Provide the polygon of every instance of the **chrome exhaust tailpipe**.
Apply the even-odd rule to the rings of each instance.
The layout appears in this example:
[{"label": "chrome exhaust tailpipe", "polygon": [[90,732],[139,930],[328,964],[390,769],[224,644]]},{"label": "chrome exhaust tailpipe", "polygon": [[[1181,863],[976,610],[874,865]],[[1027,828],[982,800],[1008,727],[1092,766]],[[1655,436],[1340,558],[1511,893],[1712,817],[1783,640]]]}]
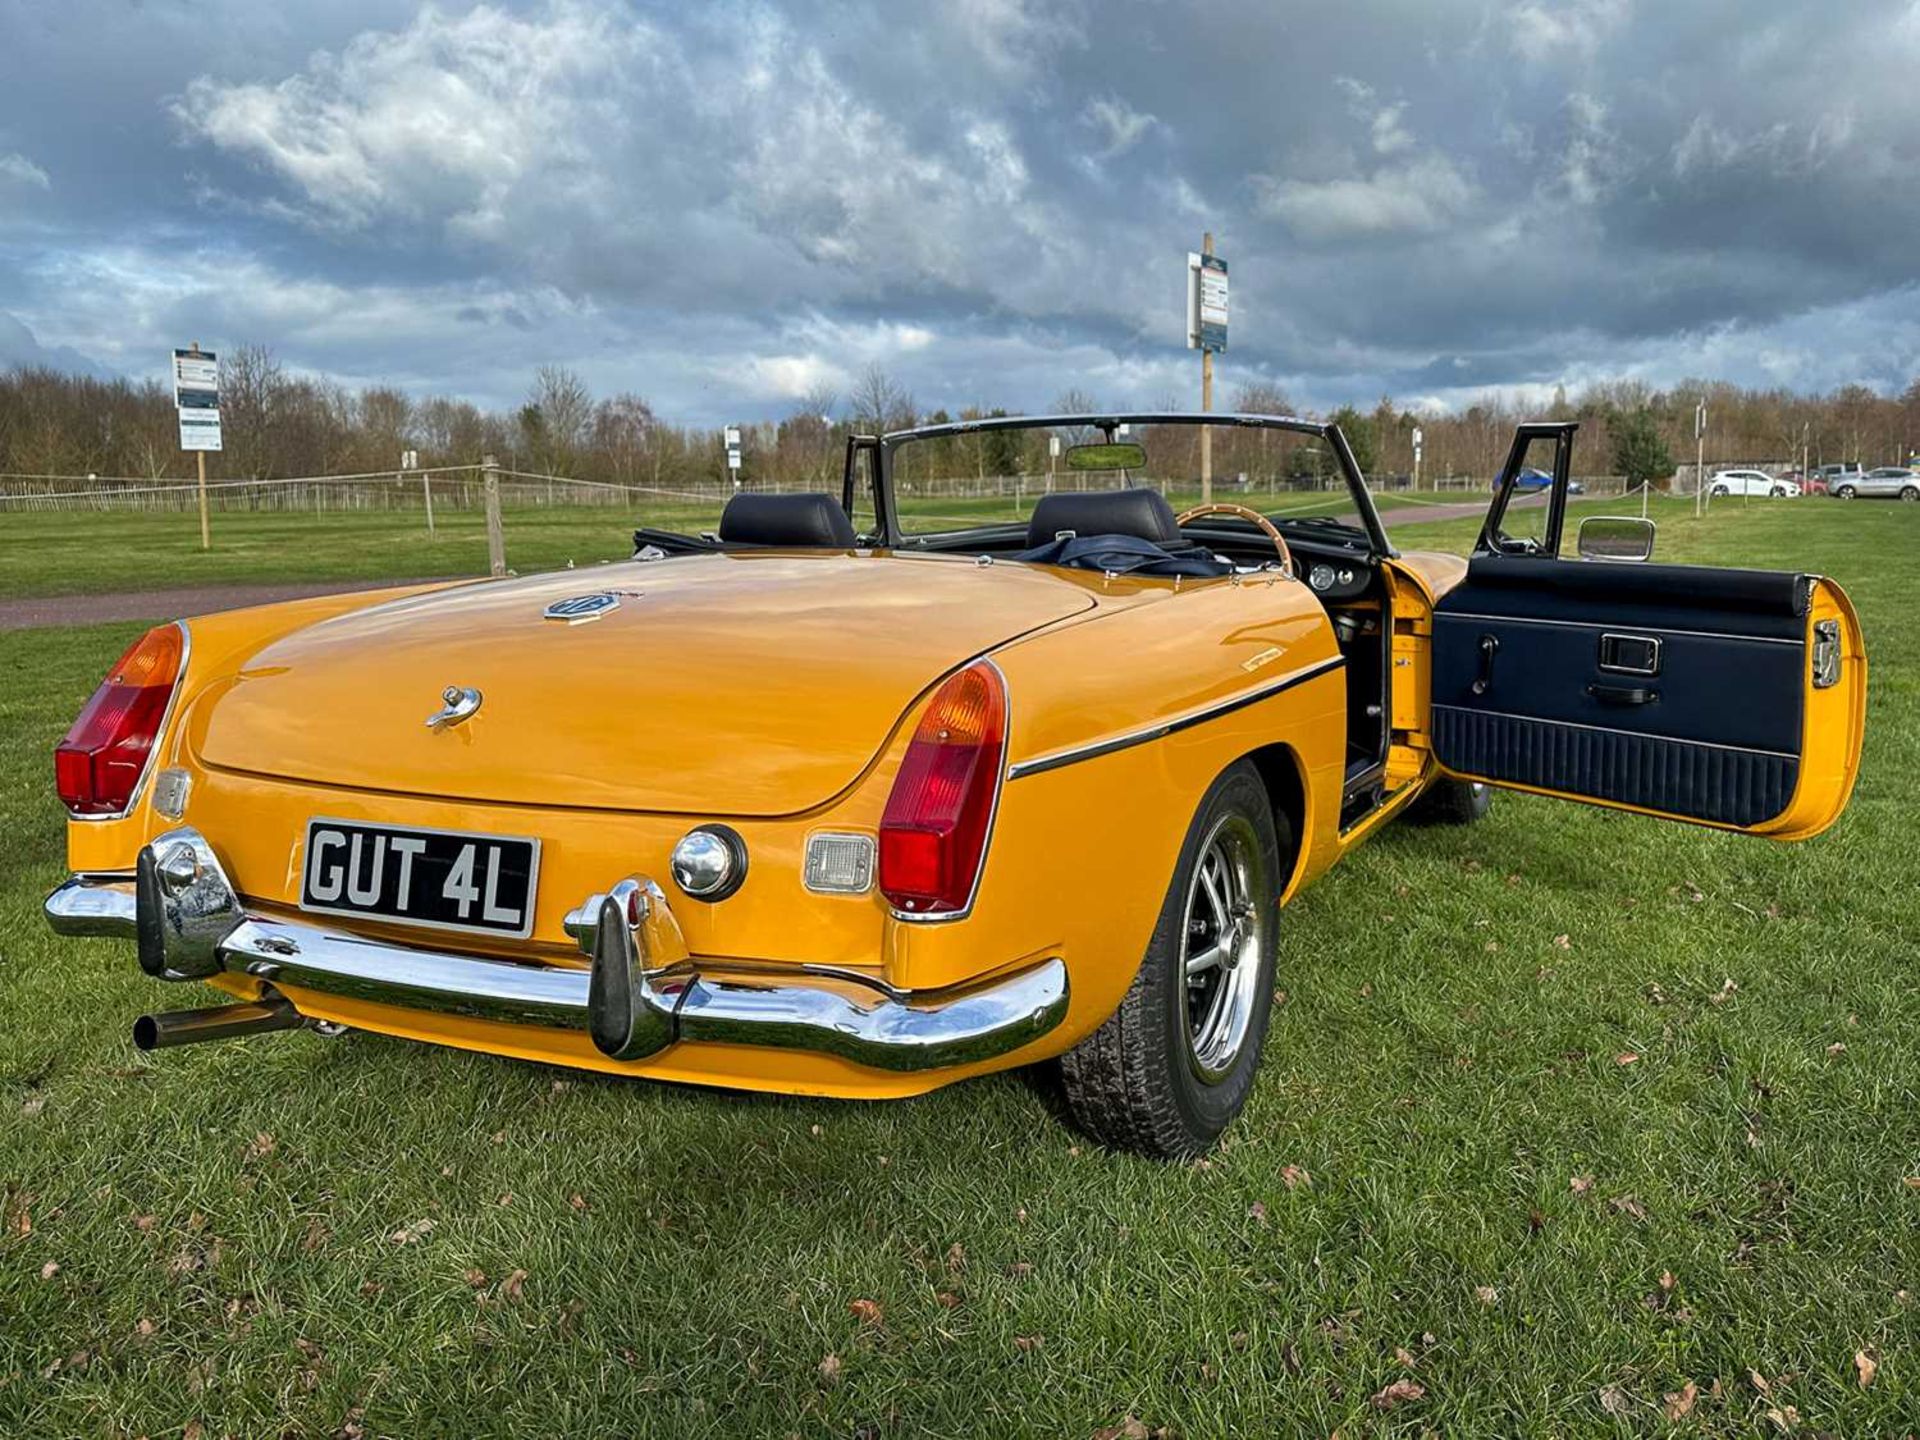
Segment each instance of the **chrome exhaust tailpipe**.
[{"label": "chrome exhaust tailpipe", "polygon": [[257,1001],[140,1016],[133,1025],[133,1042],[140,1051],[149,1051],[202,1042],[298,1028],[307,1021],[286,998],[277,995]]}]

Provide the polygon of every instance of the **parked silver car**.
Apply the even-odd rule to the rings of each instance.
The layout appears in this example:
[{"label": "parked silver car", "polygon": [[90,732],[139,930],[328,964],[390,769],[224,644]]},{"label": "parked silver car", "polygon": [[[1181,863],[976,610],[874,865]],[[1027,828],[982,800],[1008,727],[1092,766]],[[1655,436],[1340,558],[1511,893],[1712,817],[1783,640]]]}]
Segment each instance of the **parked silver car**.
[{"label": "parked silver car", "polygon": [[1842,499],[1852,499],[1857,497],[1894,498],[1909,502],[1920,501],[1920,471],[1900,466],[1883,466],[1855,475],[1847,476],[1836,481],[1832,489],[1833,496]]}]

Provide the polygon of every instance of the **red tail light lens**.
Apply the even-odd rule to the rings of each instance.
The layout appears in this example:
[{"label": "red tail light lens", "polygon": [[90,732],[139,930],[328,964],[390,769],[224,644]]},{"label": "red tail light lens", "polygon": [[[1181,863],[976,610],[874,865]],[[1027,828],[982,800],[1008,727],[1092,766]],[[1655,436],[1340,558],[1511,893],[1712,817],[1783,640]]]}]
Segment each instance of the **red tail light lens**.
[{"label": "red tail light lens", "polygon": [[931,915],[964,911],[970,902],[990,827],[1004,755],[1006,718],[1005,684],[994,666],[981,662],[953,676],[935,693],[910,743],[885,808],[879,835],[879,888],[887,900],[900,911]]},{"label": "red tail light lens", "polygon": [[125,651],[88,702],[55,752],[56,785],[62,801],[74,816],[114,815],[126,810],[137,791],[179,677],[184,650],[184,636],[180,626],[171,624],[153,629]]}]

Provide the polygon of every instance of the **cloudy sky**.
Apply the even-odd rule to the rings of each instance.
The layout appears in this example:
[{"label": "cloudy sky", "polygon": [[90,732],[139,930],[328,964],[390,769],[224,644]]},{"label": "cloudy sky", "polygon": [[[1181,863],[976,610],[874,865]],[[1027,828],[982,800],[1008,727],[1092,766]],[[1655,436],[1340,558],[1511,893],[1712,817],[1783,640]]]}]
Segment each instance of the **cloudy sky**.
[{"label": "cloudy sky", "polygon": [[1903,388],[1920,366],[1920,0],[1243,0],[1239,3],[1064,0],[771,0],[663,5],[577,0],[420,5],[377,0],[0,0],[0,364],[28,360],[156,376],[170,344],[264,342],[295,368],[509,403],[542,362],[576,367],[599,392],[636,389],[674,419],[705,422],[786,413],[800,394],[882,363],[929,408],[981,402],[1036,410],[1072,385],[1110,404],[1197,403],[1197,362],[1183,350],[1184,255],[1210,227],[1232,265],[1235,316],[1221,382],[1272,381],[1312,408],[1393,395],[1438,406],[1606,376]]}]

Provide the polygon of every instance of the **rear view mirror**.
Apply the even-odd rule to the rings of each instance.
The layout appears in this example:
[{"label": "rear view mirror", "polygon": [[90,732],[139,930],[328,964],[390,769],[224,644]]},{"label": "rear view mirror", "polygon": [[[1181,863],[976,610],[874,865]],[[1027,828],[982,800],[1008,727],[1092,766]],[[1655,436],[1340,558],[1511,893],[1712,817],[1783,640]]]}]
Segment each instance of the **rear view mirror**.
[{"label": "rear view mirror", "polygon": [[1583,559],[1622,562],[1643,562],[1650,559],[1654,549],[1656,526],[1649,518],[1597,516],[1585,519],[1580,525],[1577,537],[1577,551]]},{"label": "rear view mirror", "polygon": [[1134,442],[1110,442],[1073,445],[1066,452],[1067,469],[1078,471],[1142,470],[1146,464],[1146,454],[1143,446]]}]

